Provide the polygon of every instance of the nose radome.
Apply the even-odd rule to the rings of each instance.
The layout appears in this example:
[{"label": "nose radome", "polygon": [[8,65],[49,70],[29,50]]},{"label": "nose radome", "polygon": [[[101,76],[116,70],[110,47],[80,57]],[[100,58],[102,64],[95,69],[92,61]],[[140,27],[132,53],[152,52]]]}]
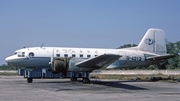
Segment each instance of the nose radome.
[{"label": "nose radome", "polygon": [[5,60],[8,64],[12,59],[12,57],[10,56],[5,59]]},{"label": "nose radome", "polygon": [[9,58],[9,57],[8,56],[5,60],[8,64]]}]

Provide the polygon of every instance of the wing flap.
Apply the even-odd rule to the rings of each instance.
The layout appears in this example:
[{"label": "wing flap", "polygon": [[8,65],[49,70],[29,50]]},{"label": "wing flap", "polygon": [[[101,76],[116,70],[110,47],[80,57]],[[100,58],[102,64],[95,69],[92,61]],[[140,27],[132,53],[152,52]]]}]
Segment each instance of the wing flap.
[{"label": "wing flap", "polygon": [[165,55],[157,56],[147,57],[147,60],[159,60],[168,59],[176,56],[173,54],[167,54]]},{"label": "wing flap", "polygon": [[123,56],[112,54],[104,54],[93,58],[92,58],[82,61],[76,64],[77,67],[88,68],[95,68],[93,69],[105,68],[109,66],[111,64],[117,60],[121,57]]}]

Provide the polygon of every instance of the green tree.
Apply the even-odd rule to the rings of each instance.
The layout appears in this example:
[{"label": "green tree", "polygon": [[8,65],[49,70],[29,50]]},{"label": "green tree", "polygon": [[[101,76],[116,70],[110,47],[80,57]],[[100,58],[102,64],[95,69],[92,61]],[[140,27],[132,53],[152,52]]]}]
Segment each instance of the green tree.
[{"label": "green tree", "polygon": [[125,48],[134,47],[138,45],[134,44],[125,44],[122,46],[118,47],[118,49]]},{"label": "green tree", "polygon": [[18,69],[14,66],[12,66],[4,64],[0,66],[0,70],[15,70]]},{"label": "green tree", "polygon": [[178,52],[180,52],[180,41],[173,43],[172,42],[168,42],[167,45],[167,53],[171,54],[175,54],[175,57],[170,59],[168,59],[167,69],[180,69],[180,55],[179,57]]}]

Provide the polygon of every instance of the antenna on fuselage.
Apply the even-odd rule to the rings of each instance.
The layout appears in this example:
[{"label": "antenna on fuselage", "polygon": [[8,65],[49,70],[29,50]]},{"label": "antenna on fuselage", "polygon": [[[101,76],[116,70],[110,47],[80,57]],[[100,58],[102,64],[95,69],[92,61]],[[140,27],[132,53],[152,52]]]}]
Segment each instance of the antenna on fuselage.
[{"label": "antenna on fuselage", "polygon": [[43,47],[44,43],[42,43],[41,48]]}]

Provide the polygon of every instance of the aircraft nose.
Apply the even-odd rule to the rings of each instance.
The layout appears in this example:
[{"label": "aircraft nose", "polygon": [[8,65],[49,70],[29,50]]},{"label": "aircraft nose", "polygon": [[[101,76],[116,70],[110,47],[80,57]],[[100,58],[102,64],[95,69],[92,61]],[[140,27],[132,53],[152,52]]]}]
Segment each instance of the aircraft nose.
[{"label": "aircraft nose", "polygon": [[11,56],[8,57],[4,60],[8,63],[11,63],[12,62],[14,58]]},{"label": "aircraft nose", "polygon": [[10,59],[9,57],[8,57],[4,60],[8,63]]}]

